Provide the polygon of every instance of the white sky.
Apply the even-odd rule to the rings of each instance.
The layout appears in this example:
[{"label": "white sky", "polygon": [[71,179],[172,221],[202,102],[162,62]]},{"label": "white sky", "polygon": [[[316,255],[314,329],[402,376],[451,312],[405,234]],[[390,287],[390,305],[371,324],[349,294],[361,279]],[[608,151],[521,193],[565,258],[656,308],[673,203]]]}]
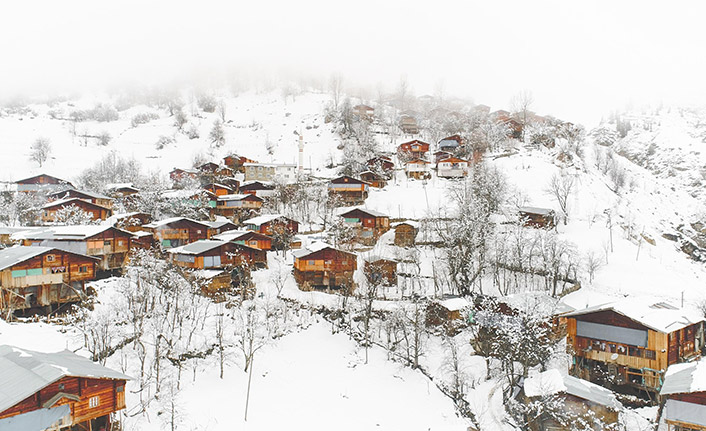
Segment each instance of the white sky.
[{"label": "white sky", "polygon": [[317,0],[281,1],[89,1],[28,1],[7,2],[2,8],[3,22],[0,26],[0,96],[22,91],[34,93],[72,89],[98,89],[108,85],[141,82],[155,83],[190,79],[206,72],[218,75],[226,69],[253,72],[285,70],[328,77],[335,70],[344,74],[348,83],[365,83],[373,88],[382,81],[391,91],[404,73],[417,94],[433,94],[441,81],[447,95],[458,94],[498,108],[506,106],[514,93],[527,89],[534,93],[535,111],[589,123],[611,110],[630,103],[701,103],[706,95],[706,26],[702,23],[706,6],[702,2],[598,1],[412,1],[363,0],[340,2]]}]

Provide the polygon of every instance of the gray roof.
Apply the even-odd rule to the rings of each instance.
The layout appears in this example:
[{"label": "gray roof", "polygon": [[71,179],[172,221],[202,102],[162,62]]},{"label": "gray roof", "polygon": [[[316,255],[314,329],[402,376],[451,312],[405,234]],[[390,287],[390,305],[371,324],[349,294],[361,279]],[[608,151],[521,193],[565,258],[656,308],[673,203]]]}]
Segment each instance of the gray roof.
[{"label": "gray roof", "polygon": [[168,250],[169,253],[176,254],[190,254],[197,255],[203,253],[221,246],[229,242],[218,240],[200,240],[195,242],[181,246],[173,248]]},{"label": "gray roof", "polygon": [[81,241],[110,229],[116,229],[129,234],[132,233],[116,228],[111,225],[72,225],[70,226],[56,226],[48,228],[32,230],[17,233],[18,237],[33,240],[66,240]]},{"label": "gray roof", "polygon": [[32,258],[54,249],[50,247],[18,246],[0,250],[0,270],[6,269]]},{"label": "gray roof", "polygon": [[517,209],[521,212],[529,213],[534,214],[549,215],[554,213],[555,211],[552,209],[536,207],[531,207],[528,206],[524,207],[520,207]]},{"label": "gray roof", "polygon": [[694,362],[679,364],[673,364],[668,367],[660,393],[662,395],[681,393],[701,392],[706,391],[706,360],[699,360]]},{"label": "gray roof", "polygon": [[387,217],[389,216],[380,212],[363,208],[354,208],[354,209],[346,211],[338,215],[343,216],[348,213],[353,211],[358,210],[374,217]]},{"label": "gray roof", "polygon": [[616,398],[614,393],[608,389],[588,381],[568,375],[564,377],[563,381],[566,388],[566,392],[571,395],[594,402],[601,405],[615,409],[619,409],[620,405]]},{"label": "gray roof", "polygon": [[55,353],[43,353],[18,348],[2,344],[0,348],[0,412],[6,410],[57,380],[67,376],[88,378],[130,380],[128,376],[93,362],[67,350]]},{"label": "gray roof", "polygon": [[51,193],[50,196],[57,195],[59,195],[63,193],[68,193],[72,191],[74,191],[85,195],[95,199],[113,199],[108,196],[93,192],[89,191],[81,190],[71,187],[70,187],[63,190]]}]

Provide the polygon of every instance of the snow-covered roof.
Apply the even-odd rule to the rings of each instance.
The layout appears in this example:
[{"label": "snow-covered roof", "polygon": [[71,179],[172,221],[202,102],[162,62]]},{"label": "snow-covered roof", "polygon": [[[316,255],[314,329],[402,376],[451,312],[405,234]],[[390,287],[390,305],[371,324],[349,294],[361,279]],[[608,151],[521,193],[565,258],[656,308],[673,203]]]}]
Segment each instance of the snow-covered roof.
[{"label": "snow-covered roof", "polygon": [[544,372],[537,373],[524,380],[524,388],[525,394],[529,397],[546,396],[564,392],[570,395],[583,399],[614,409],[620,409],[621,406],[613,392],[603,387],[585,380],[568,375],[562,375],[560,371],[556,369],[551,369]]},{"label": "snow-covered roof", "polygon": [[263,163],[251,162],[247,162],[242,165],[246,167],[251,166],[274,167],[297,167],[297,165],[295,164],[279,163]]},{"label": "snow-covered roof", "polygon": [[81,202],[88,205],[101,208],[105,208],[103,206],[93,203],[89,201],[78,198],[64,198],[66,199],[61,199],[50,202],[41,207],[43,209],[64,205],[74,204],[78,202]]},{"label": "snow-covered roof", "polygon": [[681,309],[664,302],[655,302],[654,298],[645,298],[633,297],[631,298],[590,307],[567,313],[563,316],[570,317],[583,315],[601,311],[606,311],[611,310],[645,326],[653,330],[664,333],[669,333],[705,320],[703,316],[698,310]]},{"label": "snow-covered roof", "polygon": [[412,226],[416,228],[419,228],[421,224],[420,223],[420,222],[412,220],[406,220],[399,222],[391,223],[390,226],[394,228],[402,224],[406,224]]},{"label": "snow-covered roof", "polygon": [[157,221],[144,225],[144,227],[149,228],[157,228],[176,222],[184,220],[184,221],[188,221],[194,223],[200,224],[205,227],[209,227],[205,222],[199,221],[184,217],[173,217]]},{"label": "snow-covered roof", "polygon": [[200,240],[195,242],[181,246],[169,249],[168,252],[174,254],[186,254],[197,255],[211,250],[226,244],[226,241],[216,240]]},{"label": "snow-covered roof", "polygon": [[200,189],[178,189],[176,190],[167,190],[162,193],[162,197],[172,199],[187,199],[193,196],[201,194],[207,195],[206,194],[210,193],[209,191]]},{"label": "snow-covered roof", "polygon": [[29,229],[26,227],[12,227],[0,226],[0,235],[10,235],[19,232],[24,231]]},{"label": "snow-covered roof", "polygon": [[0,250],[0,270],[3,270],[54,249],[50,247],[17,246]]},{"label": "snow-covered roof", "polygon": [[81,190],[71,187],[62,190],[52,193],[48,196],[54,196],[63,194],[71,192],[76,192],[87,196],[96,199],[113,199],[109,197],[95,192]]},{"label": "snow-covered roof", "polygon": [[465,298],[461,297],[451,297],[453,298],[448,298],[439,302],[439,304],[445,308],[450,311],[458,311],[468,307],[471,305]]},{"label": "snow-covered roof", "polygon": [[241,222],[246,225],[250,225],[261,226],[261,225],[272,221],[281,218],[287,218],[282,214],[268,214],[264,215],[261,215]]},{"label": "snow-covered roof", "polygon": [[520,207],[518,208],[519,212],[529,213],[532,214],[549,215],[555,212],[553,209],[536,207],[523,206],[525,207]]},{"label": "snow-covered roof", "polygon": [[93,362],[88,359],[75,354],[67,350],[55,353],[42,353],[18,348],[2,344],[0,348],[0,411],[4,411],[22,401],[48,385],[66,376],[103,379],[130,380],[128,376]]},{"label": "snow-covered roof", "polygon": [[224,271],[223,270],[215,269],[200,269],[192,272],[193,275],[198,278],[205,279],[211,279],[224,273]]},{"label": "snow-covered roof", "polygon": [[334,247],[324,242],[319,241],[315,241],[300,249],[293,251],[294,257],[299,258],[304,257],[315,252],[328,248],[336,249]]},{"label": "snow-covered roof", "polygon": [[[49,240],[76,240],[80,241],[98,234],[110,229],[118,229],[110,225],[71,225],[67,226],[56,226],[48,228],[35,229],[19,232],[13,236],[14,239]],[[120,230],[130,235],[130,232]]]},{"label": "snow-covered roof", "polygon": [[232,241],[242,236],[252,232],[253,231],[241,230],[231,230],[212,236],[211,239],[213,239],[228,242]]},{"label": "snow-covered roof", "polygon": [[660,395],[665,395],[679,393],[689,393],[706,391],[706,361],[701,360],[689,363],[677,364],[669,366],[666,372],[664,382],[660,391]]},{"label": "snow-covered roof", "polygon": [[106,189],[110,190],[114,190],[122,188],[131,188],[136,189],[133,184],[134,183],[129,182],[125,182],[127,183],[112,183],[105,185]]},{"label": "snow-covered roof", "polygon": [[353,208],[355,209],[345,211],[340,214],[339,215],[343,216],[348,213],[357,210],[361,211],[374,217],[388,217],[388,215],[374,210],[371,210],[363,208]]},{"label": "snow-covered roof", "polygon": [[248,197],[253,195],[247,194],[225,194],[227,195],[222,195],[218,196],[218,200],[222,201],[235,200],[233,201],[241,200]]},{"label": "snow-covered roof", "polygon": [[216,229],[224,226],[228,224],[233,224],[231,221],[227,220],[217,220],[215,221],[205,221],[201,223],[203,223],[214,229]]}]

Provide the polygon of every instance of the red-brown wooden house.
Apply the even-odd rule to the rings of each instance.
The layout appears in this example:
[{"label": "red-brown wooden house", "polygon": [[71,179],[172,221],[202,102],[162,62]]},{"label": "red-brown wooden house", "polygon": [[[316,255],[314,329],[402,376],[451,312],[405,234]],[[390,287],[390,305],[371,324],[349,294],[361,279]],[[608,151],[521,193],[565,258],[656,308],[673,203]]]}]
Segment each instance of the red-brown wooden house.
[{"label": "red-brown wooden house", "polygon": [[357,267],[357,256],[353,253],[346,252],[332,247],[324,243],[314,243],[305,248],[300,249],[293,252],[295,258],[294,267],[294,275],[300,289],[320,288],[325,289],[338,289],[342,288],[352,290],[354,287],[353,274]]},{"label": "red-brown wooden house", "polygon": [[74,186],[70,182],[47,174],[42,174],[16,181],[17,189],[18,192],[29,192],[50,191],[54,191]]},{"label": "red-brown wooden house", "polygon": [[51,202],[43,206],[40,216],[40,220],[44,223],[53,223],[58,221],[58,216],[60,211],[67,212],[73,211],[77,212],[81,211],[90,215],[93,220],[105,220],[112,215],[112,210],[110,209],[79,198],[69,198]]},{"label": "red-brown wooden house", "polygon": [[378,238],[390,229],[389,216],[376,211],[358,208],[340,214],[344,219],[346,223],[354,228],[356,232],[357,241],[366,245],[374,245]]}]

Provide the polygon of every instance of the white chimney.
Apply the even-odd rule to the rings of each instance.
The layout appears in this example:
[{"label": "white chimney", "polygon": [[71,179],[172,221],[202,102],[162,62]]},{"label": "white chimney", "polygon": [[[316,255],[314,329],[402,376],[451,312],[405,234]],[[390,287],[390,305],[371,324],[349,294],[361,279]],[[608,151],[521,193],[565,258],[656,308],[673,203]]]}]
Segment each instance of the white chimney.
[{"label": "white chimney", "polygon": [[303,172],[304,154],[304,146],[303,135],[301,132],[299,135],[299,149],[298,168],[299,172]]}]

